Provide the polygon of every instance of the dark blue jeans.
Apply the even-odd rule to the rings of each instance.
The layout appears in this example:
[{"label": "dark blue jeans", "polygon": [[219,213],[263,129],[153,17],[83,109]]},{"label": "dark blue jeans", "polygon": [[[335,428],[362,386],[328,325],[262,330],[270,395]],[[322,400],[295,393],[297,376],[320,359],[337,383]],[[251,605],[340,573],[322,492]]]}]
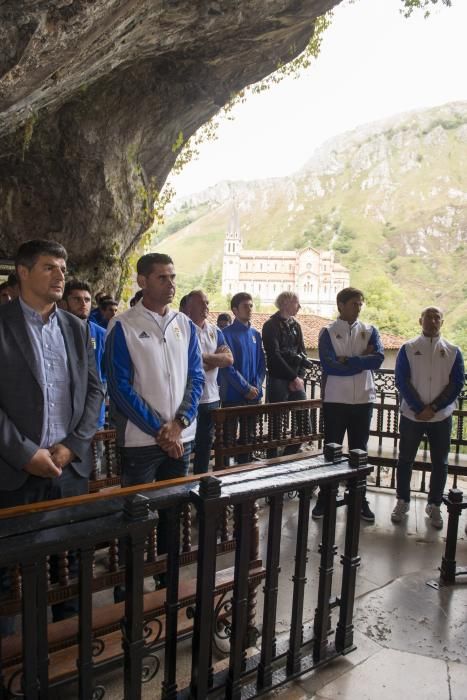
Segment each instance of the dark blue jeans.
[{"label": "dark blue jeans", "polygon": [[208,403],[199,404],[197,418],[197,426],[194,444],[193,474],[199,474],[208,472],[211,450],[214,440],[214,423],[212,417],[212,411],[220,407],[220,401],[216,401]]},{"label": "dark blue jeans", "polygon": [[416,421],[401,415],[400,426],[399,456],[397,466],[397,498],[410,502],[410,486],[413,464],[419,447],[423,437],[426,433],[428,439],[432,468],[428,498],[428,502],[438,506],[441,505],[448,472],[448,458],[450,447],[452,420],[451,416],[442,421],[430,422]]},{"label": "dark blue jeans", "polygon": [[[167,480],[186,476],[188,472],[192,443],[187,441],[184,445],[184,453],[182,457],[177,459],[171,457],[157,445],[142,447],[135,447],[121,448],[120,452],[121,462],[121,486],[129,486]],[[158,554],[167,553],[167,530],[165,510],[160,510],[159,515],[159,521],[157,529]]]},{"label": "dark blue jeans", "polygon": [[[239,445],[250,443],[254,441],[255,431],[255,419],[252,417],[244,417],[240,419],[236,417],[230,419],[224,426],[224,437],[227,441],[226,444]],[[236,456],[235,461],[238,464],[246,464],[252,461],[253,457],[253,452],[245,452]],[[239,402],[223,403],[221,407],[226,408],[238,406],[253,405],[258,402],[244,400]],[[229,459],[224,457],[224,466],[229,467]]]}]

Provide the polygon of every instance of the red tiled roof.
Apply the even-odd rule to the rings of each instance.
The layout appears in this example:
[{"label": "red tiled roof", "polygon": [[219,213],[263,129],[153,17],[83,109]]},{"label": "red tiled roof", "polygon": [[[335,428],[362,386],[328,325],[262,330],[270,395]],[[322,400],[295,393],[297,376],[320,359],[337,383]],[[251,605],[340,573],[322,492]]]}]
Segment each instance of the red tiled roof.
[{"label": "red tiled roof", "polygon": [[[319,333],[322,328],[329,324],[330,320],[322,317],[311,314],[298,314],[297,319],[301,325],[305,343],[305,347],[309,349],[317,349]],[[402,337],[382,332],[380,334],[385,349],[390,350],[398,350],[405,341]],[[265,313],[253,312],[252,317],[252,324],[260,333],[264,324],[270,317],[272,313]],[[215,324],[218,316],[221,311],[210,311],[209,316],[209,321]],[[232,317],[232,312],[228,312]]]}]

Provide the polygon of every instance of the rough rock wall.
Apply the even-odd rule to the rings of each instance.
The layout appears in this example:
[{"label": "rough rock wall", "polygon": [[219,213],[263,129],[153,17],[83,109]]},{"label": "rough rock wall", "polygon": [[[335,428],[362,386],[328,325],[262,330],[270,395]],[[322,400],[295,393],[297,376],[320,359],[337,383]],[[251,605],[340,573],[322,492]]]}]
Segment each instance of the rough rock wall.
[{"label": "rough rock wall", "polygon": [[313,33],[313,20],[341,0],[54,0],[2,0],[0,10],[0,257],[11,257],[20,242],[32,237],[55,238],[67,247],[74,270],[117,291],[124,258],[149,224],[153,190],[162,186],[176,158],[172,148],[180,131],[187,139],[240,89],[272,72],[279,62],[288,62],[302,51]]}]

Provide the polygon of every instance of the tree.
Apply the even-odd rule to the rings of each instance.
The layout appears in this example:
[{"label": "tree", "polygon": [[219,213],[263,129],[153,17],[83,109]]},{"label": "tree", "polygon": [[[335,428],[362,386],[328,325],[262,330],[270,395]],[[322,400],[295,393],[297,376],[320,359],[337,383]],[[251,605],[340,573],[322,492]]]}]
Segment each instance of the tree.
[{"label": "tree", "polygon": [[407,309],[403,292],[395,286],[391,280],[383,274],[372,279],[365,288],[365,307],[362,315],[364,321],[372,323],[382,331],[409,337],[417,333],[417,325]]},{"label": "tree", "polygon": [[451,340],[460,347],[465,357],[467,353],[467,317],[463,316],[453,327],[449,337],[450,341]]},{"label": "tree", "polygon": [[219,292],[221,284],[221,272],[220,267],[214,271],[210,264],[203,281],[203,286],[204,290],[208,296],[217,294]]},{"label": "tree", "polygon": [[404,9],[402,11],[405,17],[410,17],[414,10],[419,9],[425,9],[425,17],[429,16],[430,12],[430,7],[439,3],[444,5],[448,7],[452,6],[452,0],[402,0],[402,4],[404,5]]}]

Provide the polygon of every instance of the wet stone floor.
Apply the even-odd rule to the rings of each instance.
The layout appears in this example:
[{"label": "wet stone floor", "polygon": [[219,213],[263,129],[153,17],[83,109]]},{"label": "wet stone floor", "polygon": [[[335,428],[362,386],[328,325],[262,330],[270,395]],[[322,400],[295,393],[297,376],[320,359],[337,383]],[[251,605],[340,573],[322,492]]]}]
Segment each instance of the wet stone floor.
[{"label": "wet stone floor", "polygon": [[[434,530],[425,515],[426,496],[414,495],[406,522],[398,525],[391,524],[390,515],[396,499],[393,492],[368,488],[368,497],[377,519],[374,524],[362,522],[360,541],[361,564],[357,576],[355,615],[355,650],[303,676],[297,681],[263,696],[267,698],[283,697],[289,700],[312,698],[316,700],[467,700],[467,576],[461,577],[456,585],[437,589],[426,583],[440,580],[438,570],[444,550],[447,522],[447,512],[443,530]],[[281,548],[281,568],[277,618],[277,640],[287,639],[291,610],[291,596],[298,509],[297,500],[287,500],[284,506]],[[304,621],[312,620],[316,601],[321,523],[310,520]],[[345,527],[345,508],[339,508],[337,516],[336,542],[339,550],[336,559],[332,595],[340,592],[341,570],[339,560]],[[179,688],[184,687],[189,680],[191,643],[187,640],[179,645]],[[119,700],[123,697],[120,671],[116,671],[99,680],[106,688],[106,700]],[[458,565],[467,566],[467,536],[464,531],[466,516],[465,510],[460,522],[457,555]],[[144,685],[143,698],[147,700],[160,698],[162,667],[154,680]],[[266,559],[267,506],[260,505],[260,555]],[[257,625],[261,630],[262,610],[262,586],[258,590]],[[216,654],[217,670],[227,664],[227,659]],[[336,610],[333,615],[333,627],[338,619]],[[232,562],[226,556],[222,566]],[[163,652],[159,658],[163,665]]]},{"label": "wet stone floor", "polygon": [[[408,697],[413,700],[467,700],[467,575],[454,586],[435,588],[426,583],[439,582],[438,568],[444,550],[447,522],[447,513],[444,526],[440,531],[433,529],[425,515],[426,496],[419,495],[412,499],[410,512],[405,523],[394,525],[389,518],[395,502],[393,492],[369,491],[369,499],[376,516],[375,524],[362,522],[360,542],[361,565],[358,572],[354,621],[356,650],[303,677],[298,681],[264,697],[281,697],[293,700],[312,698],[319,700],[394,700]],[[315,522],[310,525],[310,561],[316,560],[311,579],[316,578],[318,562],[317,547],[321,526]],[[464,532],[465,516],[460,521],[457,554],[458,565],[467,566],[467,537]],[[336,540],[342,542],[345,514],[341,508],[338,516]],[[336,593],[340,582],[340,567],[336,560],[335,588]]]}]

